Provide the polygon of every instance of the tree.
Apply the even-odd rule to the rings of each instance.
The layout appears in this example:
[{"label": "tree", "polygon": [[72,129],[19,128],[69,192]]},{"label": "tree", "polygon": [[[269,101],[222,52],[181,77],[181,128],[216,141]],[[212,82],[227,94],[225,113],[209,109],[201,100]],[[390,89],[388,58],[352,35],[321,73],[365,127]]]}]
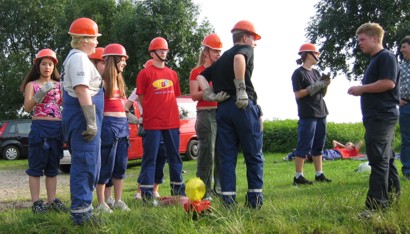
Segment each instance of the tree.
[{"label": "tree", "polygon": [[19,90],[19,86],[32,64],[36,52],[44,47],[57,48],[52,36],[58,33],[57,21],[54,16],[61,11],[61,5],[59,1],[45,0],[18,0],[14,1],[0,0],[0,4],[3,8],[0,12],[0,43],[1,47],[0,64],[0,119],[13,118],[20,116],[21,109],[23,102],[23,95]]},{"label": "tree", "polygon": [[[116,36],[129,52],[129,58],[125,74],[129,87],[135,87],[135,78],[144,63],[149,59],[148,47],[152,39],[159,36],[165,38],[168,42],[170,50],[167,59],[167,65],[178,72],[180,80],[182,93],[189,93],[189,88],[188,84],[190,71],[196,64],[199,55],[201,42],[205,35],[214,30],[206,19],[200,24],[198,23],[199,9],[191,0],[146,0],[135,2],[134,14],[127,14],[127,17],[123,17],[124,14],[118,14],[119,18],[114,21],[117,35]],[[120,2],[122,12],[130,12],[131,10],[125,1],[122,5]]]},{"label": "tree", "polygon": [[182,93],[188,93],[188,79],[190,70],[195,66],[199,55],[201,39],[213,29],[207,20],[198,23],[199,10],[197,5],[193,4],[191,0],[145,0],[141,1],[131,0],[62,0],[58,1],[48,0],[0,0],[1,9],[0,14],[0,43],[1,47],[0,62],[0,119],[24,117],[22,111],[23,95],[18,89],[25,75],[29,71],[36,53],[42,48],[51,48],[56,52],[59,62],[57,68],[61,72],[61,66],[70,49],[70,37],[67,32],[73,20],[80,17],[88,17],[97,22],[102,36],[98,38],[99,46],[105,46],[110,43],[119,43],[124,45],[130,58],[124,75],[130,92],[135,86],[135,78],[138,72],[149,57],[147,50],[150,42],[155,36],[161,36],[168,40],[170,49],[168,65],[179,73]]},{"label": "tree", "polygon": [[310,41],[319,45],[321,53],[321,62],[319,66],[322,68],[329,67],[334,73],[343,74],[350,80],[361,79],[369,60],[368,55],[363,55],[357,45],[355,32],[360,25],[367,22],[375,22],[380,24],[385,31],[384,41],[383,43],[385,48],[399,53],[399,42],[404,36],[409,34],[408,26],[410,23],[410,0],[393,0],[389,1],[377,0],[370,1],[366,0],[321,0],[315,6],[316,10],[316,14],[312,17],[307,28],[307,36]]}]

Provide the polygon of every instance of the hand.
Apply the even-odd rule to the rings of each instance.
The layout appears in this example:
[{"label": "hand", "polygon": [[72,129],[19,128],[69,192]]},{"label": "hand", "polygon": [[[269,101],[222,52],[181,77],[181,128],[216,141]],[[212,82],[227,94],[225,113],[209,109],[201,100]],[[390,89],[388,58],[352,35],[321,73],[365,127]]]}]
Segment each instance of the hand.
[{"label": "hand", "polygon": [[237,98],[236,103],[235,103],[238,108],[243,109],[245,110],[247,107],[249,103],[248,94],[247,96],[246,89],[245,80],[242,80],[234,79],[234,83],[236,88],[236,94]]},{"label": "hand", "polygon": [[37,103],[42,103],[46,95],[51,89],[55,88],[55,85],[53,81],[48,81],[50,82],[47,82],[40,88],[38,92],[33,95],[33,100]]},{"label": "hand", "polygon": [[131,112],[127,111],[126,114],[128,121],[128,123],[133,124],[137,124],[139,123],[139,119],[133,114]]},{"label": "hand", "polygon": [[138,133],[137,131],[138,136],[143,137],[145,136],[145,132],[144,128],[142,124],[138,124]]},{"label": "hand", "polygon": [[96,135],[97,133],[96,116],[96,112],[95,105],[84,105],[86,106],[81,106],[83,111],[84,116],[86,121],[86,130],[82,132],[83,139],[87,141],[91,141]]},{"label": "hand", "polygon": [[217,94],[214,93],[211,89],[212,88],[208,88],[203,91],[203,100],[208,101],[213,101],[220,102],[224,101],[230,97],[226,92],[222,91]]},{"label": "hand", "polygon": [[319,80],[312,84],[306,88],[310,96],[312,96],[321,90],[326,87],[330,84],[330,78],[328,81],[324,80]]},{"label": "hand", "polygon": [[355,96],[361,96],[363,94],[362,87],[363,86],[353,86],[348,89],[348,94]]},{"label": "hand", "polygon": [[330,73],[326,74],[323,73],[320,79],[321,80],[330,80]]}]

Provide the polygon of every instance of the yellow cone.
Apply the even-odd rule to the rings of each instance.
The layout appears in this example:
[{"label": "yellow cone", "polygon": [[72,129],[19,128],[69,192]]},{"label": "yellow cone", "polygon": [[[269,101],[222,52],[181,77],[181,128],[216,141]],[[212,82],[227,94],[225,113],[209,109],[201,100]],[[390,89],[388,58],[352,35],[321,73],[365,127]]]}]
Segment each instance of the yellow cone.
[{"label": "yellow cone", "polygon": [[187,181],[186,184],[186,194],[189,200],[192,201],[201,201],[203,196],[205,195],[205,189],[206,191],[205,185],[202,180],[198,177],[194,178],[192,178]]}]

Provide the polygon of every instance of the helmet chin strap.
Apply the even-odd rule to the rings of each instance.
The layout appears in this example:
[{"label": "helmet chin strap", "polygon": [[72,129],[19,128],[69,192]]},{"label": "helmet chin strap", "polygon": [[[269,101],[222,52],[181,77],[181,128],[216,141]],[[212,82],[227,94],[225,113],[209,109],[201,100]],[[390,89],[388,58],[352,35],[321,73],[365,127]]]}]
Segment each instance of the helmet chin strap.
[{"label": "helmet chin strap", "polygon": [[319,60],[313,52],[309,52],[314,58],[318,63]]},{"label": "helmet chin strap", "polygon": [[165,58],[166,59],[163,59],[158,55],[156,51],[152,51],[155,53],[156,57],[160,59],[160,60],[164,62],[169,61]]}]

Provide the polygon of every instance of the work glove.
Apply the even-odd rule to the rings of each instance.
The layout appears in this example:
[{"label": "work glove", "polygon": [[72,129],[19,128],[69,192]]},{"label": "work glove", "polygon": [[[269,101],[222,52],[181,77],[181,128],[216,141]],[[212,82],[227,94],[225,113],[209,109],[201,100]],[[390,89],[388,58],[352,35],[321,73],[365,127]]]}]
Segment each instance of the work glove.
[{"label": "work glove", "polygon": [[126,111],[126,115],[128,120],[128,123],[133,124],[138,124],[139,122],[139,120],[135,115],[128,111]]},{"label": "work glove", "polygon": [[325,96],[327,92],[327,87],[330,83],[331,79],[330,78],[330,73],[326,74],[322,74],[322,75],[320,80],[328,82],[326,81],[329,81],[329,84],[325,87],[322,89],[322,93],[324,97]]},{"label": "work glove", "polygon": [[216,94],[215,94],[211,88],[208,88],[203,91],[203,100],[208,101],[213,101],[220,102],[224,101],[230,97],[226,92],[222,91]]},{"label": "work glove", "polygon": [[86,130],[82,132],[83,139],[87,141],[91,141],[96,135],[97,133],[96,116],[96,112],[95,105],[83,105],[85,106],[81,106],[86,122]]},{"label": "work glove", "polygon": [[55,88],[55,86],[54,82],[50,81],[48,82],[47,82],[40,88],[38,92],[33,95],[33,99],[37,104],[42,103],[46,95],[51,89]]},{"label": "work glove", "polygon": [[307,87],[307,90],[310,96],[312,96],[321,90],[326,87],[330,84],[330,76],[329,79],[321,80],[319,80]]},{"label": "work glove", "polygon": [[143,137],[145,136],[145,133],[143,125],[143,118],[141,117],[138,122],[139,122],[138,127],[138,133],[137,131],[138,136]]},{"label": "work glove", "polygon": [[236,88],[236,96],[237,98],[236,103],[235,103],[238,108],[242,109],[246,109],[248,105],[249,101],[248,96],[246,92],[246,89],[245,80],[242,80],[234,79],[234,83]]}]

